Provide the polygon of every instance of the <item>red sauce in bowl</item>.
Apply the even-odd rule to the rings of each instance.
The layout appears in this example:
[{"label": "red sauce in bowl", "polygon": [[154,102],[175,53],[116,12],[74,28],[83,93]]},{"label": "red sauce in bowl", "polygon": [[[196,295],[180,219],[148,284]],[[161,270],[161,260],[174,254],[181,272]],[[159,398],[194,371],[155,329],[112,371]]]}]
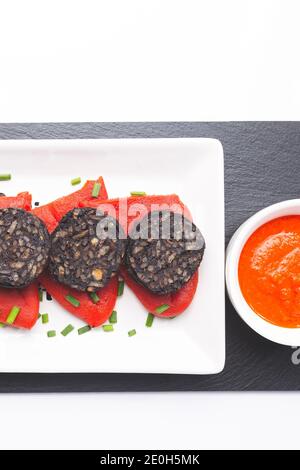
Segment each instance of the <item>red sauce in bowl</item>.
[{"label": "red sauce in bowl", "polygon": [[243,248],[240,258],[238,271],[240,288],[245,299],[254,312],[266,320],[278,326],[291,328],[300,327],[300,215],[295,215],[276,218],[258,228],[249,238]]}]

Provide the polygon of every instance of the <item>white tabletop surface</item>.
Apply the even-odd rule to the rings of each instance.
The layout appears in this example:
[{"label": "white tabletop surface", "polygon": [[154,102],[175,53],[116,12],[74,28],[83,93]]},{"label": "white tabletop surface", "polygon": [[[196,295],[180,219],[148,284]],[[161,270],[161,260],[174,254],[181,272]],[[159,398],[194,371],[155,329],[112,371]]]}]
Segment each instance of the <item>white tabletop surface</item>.
[{"label": "white tabletop surface", "polygon": [[[1,4],[0,26],[0,122],[83,121],[238,120],[300,120],[299,4],[297,0],[134,0],[44,0],[11,0]],[[59,395],[0,395],[1,422],[0,431],[0,448],[183,448],[291,448],[299,446],[298,429],[300,414],[300,396],[296,393],[178,393]]]}]

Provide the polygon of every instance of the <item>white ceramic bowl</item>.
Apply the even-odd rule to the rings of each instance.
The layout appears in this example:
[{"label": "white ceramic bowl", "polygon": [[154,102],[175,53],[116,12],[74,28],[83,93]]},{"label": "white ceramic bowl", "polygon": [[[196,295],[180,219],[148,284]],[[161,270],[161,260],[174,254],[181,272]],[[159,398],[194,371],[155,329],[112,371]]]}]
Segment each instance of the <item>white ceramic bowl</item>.
[{"label": "white ceramic bowl", "polygon": [[285,345],[296,346],[300,346],[300,328],[286,328],[277,326],[268,322],[255,313],[249,306],[244,298],[239,285],[238,276],[238,265],[241,252],[244,245],[250,236],[258,227],[271,220],[278,217],[290,215],[300,215],[300,199],[294,199],[281,202],[270,206],[258,212],[243,223],[232,237],[227,248],[226,257],[226,282],[228,294],[233,305],[241,317],[251,328],[264,337],[272,341]]}]

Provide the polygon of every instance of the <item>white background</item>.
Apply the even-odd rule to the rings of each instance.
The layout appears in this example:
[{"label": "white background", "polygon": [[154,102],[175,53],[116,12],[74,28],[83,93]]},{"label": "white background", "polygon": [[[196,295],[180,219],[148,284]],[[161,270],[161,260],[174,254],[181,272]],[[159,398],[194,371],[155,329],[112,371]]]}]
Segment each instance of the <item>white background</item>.
[{"label": "white background", "polygon": [[0,0],[0,121],[108,121],[177,120],[298,119],[300,105],[299,82],[299,0],[25,0]]},{"label": "white background", "polygon": [[[0,0],[0,122],[79,121],[206,120],[298,120],[300,112],[299,73],[300,5],[298,0],[94,0],[35,0]],[[298,424],[300,420],[300,396],[295,393],[185,393],[113,394],[79,395],[0,395],[1,422],[0,431],[0,448],[9,448],[252,448],[298,447]]]}]

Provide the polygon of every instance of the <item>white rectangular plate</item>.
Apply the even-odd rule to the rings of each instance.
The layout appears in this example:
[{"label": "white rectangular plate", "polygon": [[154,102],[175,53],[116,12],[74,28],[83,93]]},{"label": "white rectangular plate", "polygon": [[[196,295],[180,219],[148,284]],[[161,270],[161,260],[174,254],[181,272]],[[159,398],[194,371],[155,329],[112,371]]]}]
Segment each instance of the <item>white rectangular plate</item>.
[{"label": "white rectangular plate", "polygon": [[[118,322],[113,333],[108,333],[99,328],[80,336],[74,331],[65,338],[59,332],[70,322],[78,329],[83,323],[64,310],[54,301],[43,300],[39,311],[49,313],[50,323],[43,325],[40,319],[31,331],[16,330],[8,327],[0,330],[0,372],[115,372],[211,374],[220,372],[224,368],[225,354],[224,258],[224,195],[223,150],[219,141],[211,139],[119,139],[115,140],[38,140],[0,141],[0,173],[13,173],[12,181],[0,183],[0,192],[10,195],[27,190],[33,194],[33,201],[38,201],[42,204],[78,189],[70,185],[71,178],[81,176],[82,181],[103,175],[110,197],[127,196],[131,190],[141,190],[151,194],[162,194],[177,193],[192,212],[193,218],[205,237],[207,246],[200,270],[199,285],[193,302],[181,316],[173,320],[155,318],[152,328],[145,328],[146,311],[128,288],[117,302]],[[47,338],[46,331],[54,328],[57,332],[57,338]],[[135,328],[138,334],[129,338],[127,332]]]}]

